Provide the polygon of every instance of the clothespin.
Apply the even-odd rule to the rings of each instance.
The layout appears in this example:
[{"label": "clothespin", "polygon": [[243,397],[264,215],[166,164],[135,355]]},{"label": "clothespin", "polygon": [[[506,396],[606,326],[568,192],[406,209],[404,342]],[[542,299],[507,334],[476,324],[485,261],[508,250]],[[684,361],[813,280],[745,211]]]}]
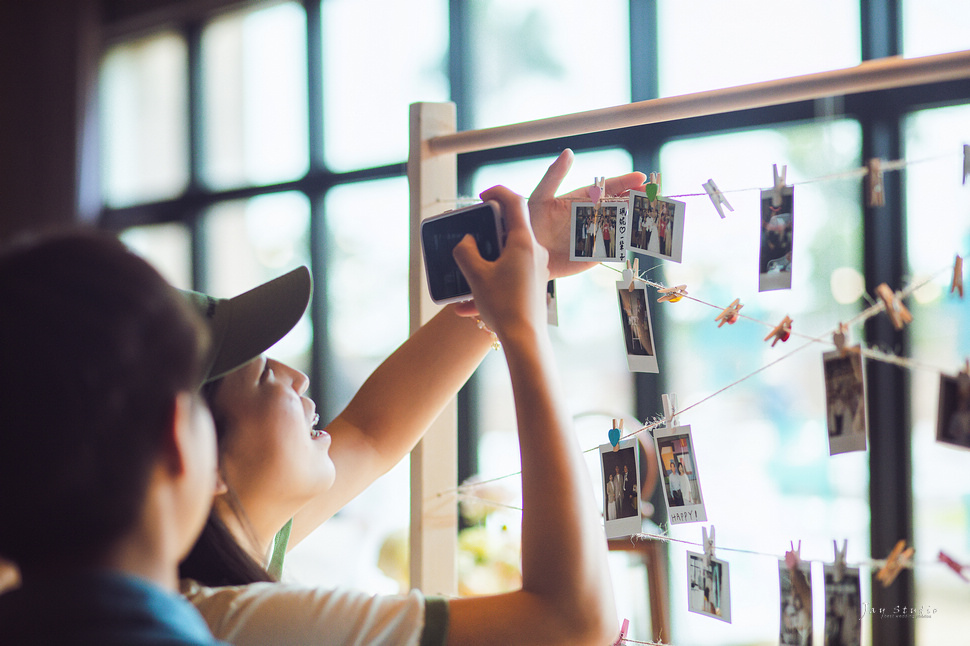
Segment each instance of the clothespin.
[{"label": "clothespin", "polygon": [[847,350],[845,344],[846,339],[845,334],[847,330],[847,326],[840,322],[837,331],[833,333],[833,342],[841,357],[843,357],[847,354]]},{"label": "clothespin", "polygon": [[661,196],[661,174],[656,172],[651,172],[649,176],[649,181],[645,185],[645,192],[649,201],[655,201],[660,194]]},{"label": "clothespin", "polygon": [[626,268],[622,274],[622,282],[629,282],[628,292],[633,292],[635,289],[635,280],[637,280],[639,276],[639,259],[635,258],[633,261],[632,268],[629,260],[626,261]]},{"label": "clothespin", "polygon": [[783,201],[783,191],[786,186],[787,165],[782,166],[782,170],[780,174],[778,172],[778,168],[777,164],[773,164],[773,183],[772,206],[777,207],[781,206]]},{"label": "clothespin", "polygon": [[726,206],[728,210],[733,212],[734,209],[720,190],[715,183],[713,179],[710,179],[705,183],[701,185],[711,200],[721,219],[725,219],[725,215],[722,206]]},{"label": "clothespin", "polygon": [[835,582],[841,582],[844,577],[846,568],[847,539],[843,541],[842,550],[839,550],[838,544],[836,540],[833,540],[833,544],[835,553],[834,568],[834,578]]},{"label": "clothespin", "polygon": [[613,646],[622,646],[622,644],[625,640],[626,636],[629,626],[629,619],[624,618],[622,622],[620,631],[619,635],[617,639],[613,644]]},{"label": "clothespin", "polygon": [[799,540],[798,547],[796,548],[793,541],[791,543],[791,550],[785,552],[785,560],[787,567],[791,570],[797,569],[801,563],[800,553],[801,545],[801,540]]},{"label": "clothespin", "polygon": [[964,143],[963,148],[963,173],[962,184],[965,185],[967,181],[967,177],[970,176],[970,145]]},{"label": "clothespin", "polygon": [[662,394],[662,403],[664,411],[665,424],[669,429],[679,425],[676,411],[677,407],[677,401],[676,394]]},{"label": "clothespin", "polygon": [[594,177],[594,183],[587,190],[590,200],[594,205],[594,210],[598,208],[600,200],[605,196],[605,176],[601,177]]},{"label": "clothespin", "polygon": [[905,540],[900,540],[896,544],[886,560],[886,562],[876,575],[878,580],[882,583],[884,587],[889,587],[901,571],[909,562],[914,551],[913,547],[905,548]]},{"label": "clothespin", "polygon": [[867,204],[869,207],[882,206],[885,204],[885,199],[883,179],[883,172],[880,158],[873,158],[868,161],[867,166],[868,170],[867,183]]},{"label": "clothespin", "polygon": [[618,444],[623,426],[623,421],[622,417],[618,422],[615,418],[612,421],[612,426],[608,433],[609,440],[613,448],[613,452],[619,452]]},{"label": "clothespin", "polygon": [[764,338],[764,342],[773,337],[772,346],[773,348],[778,341],[786,342],[789,339],[791,331],[791,326],[793,321],[787,314],[778,325],[774,327],[770,333]]},{"label": "clothespin", "polygon": [[912,321],[912,316],[901,300],[898,293],[893,292],[885,282],[876,287],[876,293],[883,302],[887,313],[896,329],[901,330],[908,323]]},{"label": "clothespin", "polygon": [[740,311],[743,307],[739,299],[736,298],[728,307],[724,308],[720,314],[715,319],[718,323],[718,328],[720,328],[724,323],[733,324],[738,320]]},{"label": "clothespin", "polygon": [[687,295],[686,285],[679,285],[675,287],[669,287],[659,288],[657,292],[661,294],[661,297],[657,299],[657,302],[677,302]]},{"label": "clothespin", "polygon": [[712,524],[709,535],[706,528],[702,526],[702,541],[704,549],[704,559],[705,569],[709,569],[711,564],[711,559],[714,559],[715,541],[715,528]]},{"label": "clothespin", "polygon": [[938,555],[938,559],[949,567],[962,579],[966,582],[970,583],[970,579],[965,576],[962,571],[967,567],[960,564],[941,550]]},{"label": "clothespin", "polygon": [[951,294],[956,290],[959,294],[960,298],[963,298],[964,293],[963,278],[963,260],[960,255],[956,255],[950,291]]}]

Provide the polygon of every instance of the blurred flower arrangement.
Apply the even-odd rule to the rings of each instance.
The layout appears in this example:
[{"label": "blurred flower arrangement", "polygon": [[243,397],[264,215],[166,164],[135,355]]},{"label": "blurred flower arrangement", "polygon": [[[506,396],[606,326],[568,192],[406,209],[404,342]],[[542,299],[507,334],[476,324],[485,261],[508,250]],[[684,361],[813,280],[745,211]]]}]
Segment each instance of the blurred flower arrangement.
[{"label": "blurred flower arrangement", "polygon": [[[463,492],[460,496],[460,512],[467,526],[458,534],[458,591],[460,596],[473,596],[494,594],[517,590],[521,587],[521,511],[512,505],[520,504],[517,496],[506,487],[493,483],[472,487],[465,486],[475,484],[477,478],[472,478],[463,483]],[[408,552],[406,531],[388,536],[380,550],[378,565],[385,575],[397,581],[402,592],[408,591]]]}]

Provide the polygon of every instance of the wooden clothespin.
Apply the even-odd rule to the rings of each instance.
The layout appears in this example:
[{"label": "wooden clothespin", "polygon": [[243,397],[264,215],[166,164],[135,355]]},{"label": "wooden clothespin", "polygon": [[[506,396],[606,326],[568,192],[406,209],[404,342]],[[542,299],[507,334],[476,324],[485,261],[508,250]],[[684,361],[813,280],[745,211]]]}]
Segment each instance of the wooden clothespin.
[{"label": "wooden clothespin", "polygon": [[836,540],[833,540],[833,544],[835,553],[834,566],[834,578],[835,582],[841,582],[845,576],[846,567],[847,539],[843,541],[842,550],[839,550],[838,544]]},{"label": "wooden clothespin", "polygon": [[679,425],[677,414],[677,399],[676,394],[670,393],[672,394],[662,394],[662,404],[664,411],[665,424],[669,429]]},{"label": "wooden clothespin", "polygon": [[965,185],[967,181],[967,177],[970,176],[970,145],[964,143],[963,148],[963,161],[962,184]]},{"label": "wooden clothespin", "polygon": [[797,569],[801,564],[800,552],[801,546],[801,539],[799,541],[797,549],[793,541],[791,543],[791,550],[785,552],[785,560],[787,567],[791,570]]},{"label": "wooden clothespin", "polygon": [[657,172],[651,172],[648,181],[645,185],[644,190],[649,201],[654,202],[661,194],[661,174]]},{"label": "wooden clothespin", "polygon": [[738,320],[740,311],[743,307],[743,305],[737,297],[728,307],[724,308],[720,314],[715,319],[718,323],[718,328],[720,328],[724,323],[733,324]]},{"label": "wooden clothespin", "polygon": [[957,562],[956,560],[949,556],[941,550],[938,555],[938,559],[949,567],[962,579],[966,582],[970,583],[970,580],[963,574],[963,570],[969,566],[964,566]]},{"label": "wooden clothespin", "polygon": [[778,172],[778,168],[777,164],[773,164],[773,181],[772,206],[777,207],[781,207],[783,200],[783,192],[786,187],[786,183],[787,165],[782,166],[782,170],[780,174]]},{"label": "wooden clothespin", "polygon": [[895,294],[885,282],[876,287],[876,294],[884,303],[885,309],[893,324],[896,330],[900,330],[907,324],[912,321],[912,316],[901,300],[897,292]]},{"label": "wooden clothespin", "polygon": [[734,209],[712,179],[710,179],[705,183],[701,185],[711,200],[721,219],[725,219],[726,216],[722,207],[727,207],[728,210],[733,212]]},{"label": "wooden clothespin", "polygon": [[964,294],[963,277],[963,258],[958,254],[955,259],[951,284],[950,293],[957,291],[961,299]]},{"label": "wooden clothespin", "polygon": [[882,583],[884,587],[889,587],[904,567],[909,563],[914,551],[913,547],[905,548],[905,540],[899,540],[887,558],[885,563],[876,575],[878,580]]},{"label": "wooden clothespin", "polygon": [[840,322],[837,329],[833,334],[833,342],[841,357],[844,357],[848,351],[845,345],[846,339],[845,334],[847,330],[847,326]]},{"label": "wooden clothespin", "polygon": [[613,644],[613,646],[621,646],[625,640],[627,632],[629,628],[629,619],[624,618],[622,622],[620,631],[619,635],[617,639]]},{"label": "wooden clothespin", "polygon": [[867,206],[872,207],[885,205],[885,197],[883,179],[883,170],[880,158],[871,158],[867,164],[868,172],[866,184],[867,192]]},{"label": "wooden clothespin", "polygon": [[788,340],[791,332],[791,328],[793,321],[787,314],[778,325],[774,327],[770,333],[764,338],[764,342],[773,337],[775,337],[771,344],[773,348],[777,342],[780,341],[784,342]]},{"label": "wooden clothespin", "polygon": [[686,285],[679,285],[675,287],[667,287],[659,288],[658,291],[661,295],[657,300],[657,302],[670,302],[674,303],[677,302],[687,295]]},{"label": "wooden clothespin", "polygon": [[612,421],[612,426],[608,433],[608,438],[613,448],[613,452],[618,452],[618,445],[623,427],[623,421],[622,417],[618,422],[615,418]]},{"label": "wooden clothespin", "polygon": [[633,261],[632,266],[629,260],[626,261],[626,268],[622,274],[622,282],[629,282],[628,292],[633,292],[636,288],[635,281],[639,279],[639,259],[635,258]]},{"label": "wooden clothespin", "polygon": [[708,534],[706,528],[702,526],[702,542],[704,549],[704,559],[705,569],[709,569],[711,565],[711,561],[714,557],[715,545],[715,527],[712,525],[710,529],[710,534]]}]

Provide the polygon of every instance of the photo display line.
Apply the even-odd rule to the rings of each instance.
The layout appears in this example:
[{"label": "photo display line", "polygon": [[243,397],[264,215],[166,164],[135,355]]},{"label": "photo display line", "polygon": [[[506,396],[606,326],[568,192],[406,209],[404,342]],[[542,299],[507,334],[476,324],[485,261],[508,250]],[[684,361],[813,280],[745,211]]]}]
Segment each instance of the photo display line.
[{"label": "photo display line", "polygon": [[[816,343],[834,344],[830,336],[839,330],[835,328],[823,336],[818,337],[792,332],[792,334],[807,340],[805,344],[801,345],[734,381],[724,386],[703,398],[673,412],[675,417],[692,409],[722,394],[726,391]],[[860,353],[867,358],[894,364],[907,369],[924,368],[943,374],[944,370],[878,350],[862,348],[860,343]],[[464,484],[438,492],[438,496],[453,493],[463,495],[465,491],[512,477],[521,475],[521,470],[508,474]],[[864,310],[847,321],[846,326],[857,324],[885,311],[885,304],[880,301]],[[658,417],[653,421],[619,437],[621,441],[667,425],[664,417]],[[900,298],[907,296],[943,273],[951,271],[952,267],[940,270],[921,282],[909,285],[898,292]],[[688,294],[682,297],[721,311],[719,306],[707,303]],[[774,325],[743,315],[739,317],[769,327]],[[664,288],[662,284],[640,278],[636,278],[656,288]],[[588,453],[599,450],[597,446],[582,451]],[[621,272],[622,270],[606,265],[602,265],[613,271]]]}]

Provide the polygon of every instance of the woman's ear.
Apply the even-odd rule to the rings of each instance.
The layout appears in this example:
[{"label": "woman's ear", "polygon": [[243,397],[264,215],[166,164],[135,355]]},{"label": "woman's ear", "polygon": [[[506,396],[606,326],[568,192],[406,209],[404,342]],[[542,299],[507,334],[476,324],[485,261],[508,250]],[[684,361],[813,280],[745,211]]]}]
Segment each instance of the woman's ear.
[{"label": "woman's ear", "polygon": [[223,478],[221,471],[217,469],[217,477],[215,495],[218,496],[226,494],[230,491],[227,484]]}]

